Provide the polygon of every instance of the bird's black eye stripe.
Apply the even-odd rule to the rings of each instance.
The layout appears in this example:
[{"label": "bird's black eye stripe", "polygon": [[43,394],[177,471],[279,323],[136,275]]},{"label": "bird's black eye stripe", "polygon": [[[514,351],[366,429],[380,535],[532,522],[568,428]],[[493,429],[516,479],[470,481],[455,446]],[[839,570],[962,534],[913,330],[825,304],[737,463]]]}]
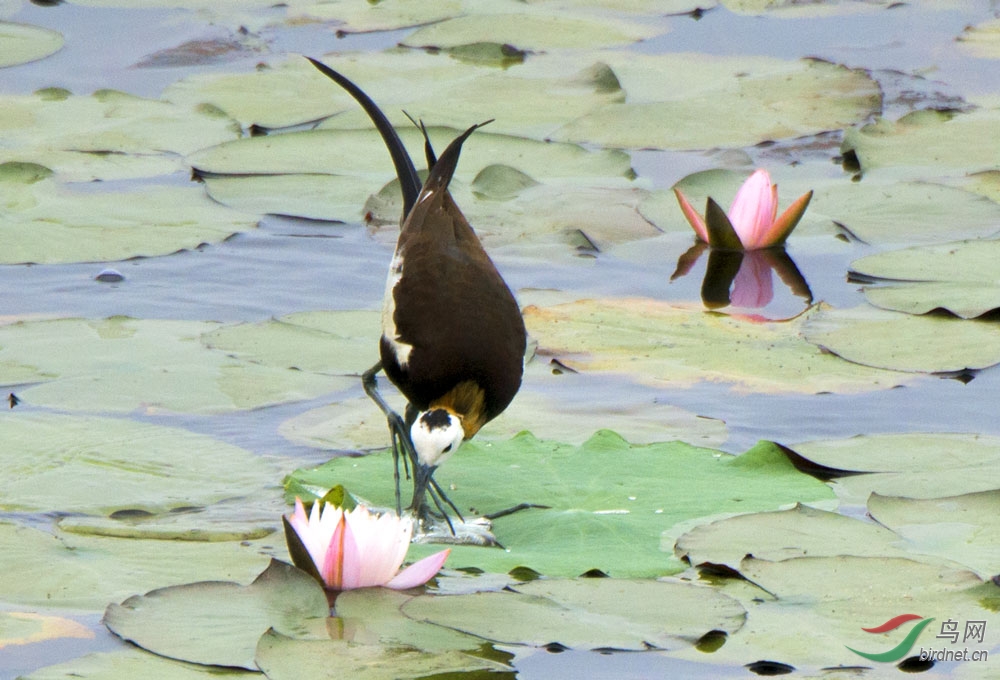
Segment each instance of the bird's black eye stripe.
[{"label": "bird's black eye stripe", "polygon": [[452,449],[452,445],[450,444],[443,449],[443,453],[447,453],[448,452]]}]

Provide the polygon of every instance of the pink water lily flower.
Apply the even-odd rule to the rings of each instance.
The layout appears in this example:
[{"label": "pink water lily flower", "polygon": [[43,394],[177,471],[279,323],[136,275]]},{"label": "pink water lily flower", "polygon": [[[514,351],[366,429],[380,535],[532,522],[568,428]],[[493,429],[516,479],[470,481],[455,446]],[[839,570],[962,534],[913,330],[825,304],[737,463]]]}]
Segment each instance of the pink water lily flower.
[{"label": "pink water lily flower", "polygon": [[713,247],[734,250],[752,250],[772,247],[781,245],[801,219],[812,197],[812,190],[800,197],[778,217],[777,185],[772,184],[768,171],[759,168],[743,184],[737,193],[727,215],[712,198],[708,197],[705,218],[698,213],[679,189],[675,187],[674,191],[684,215],[700,239]]},{"label": "pink water lily flower", "polygon": [[409,517],[401,518],[392,513],[377,514],[360,505],[349,511],[328,503],[315,502],[308,515],[301,500],[297,498],[294,513],[285,517],[285,532],[293,562],[322,582],[327,589],[337,591],[379,586],[402,590],[422,585],[435,576],[444,564],[450,550],[444,550],[421,560],[400,571],[412,537],[413,523]]}]

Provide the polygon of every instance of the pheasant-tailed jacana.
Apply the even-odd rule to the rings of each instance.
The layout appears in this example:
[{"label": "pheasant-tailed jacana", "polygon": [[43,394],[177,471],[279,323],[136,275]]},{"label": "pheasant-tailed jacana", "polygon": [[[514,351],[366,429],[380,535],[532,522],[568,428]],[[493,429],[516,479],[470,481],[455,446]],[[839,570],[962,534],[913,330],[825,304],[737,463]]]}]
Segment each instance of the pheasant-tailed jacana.
[{"label": "pheasant-tailed jacana", "polygon": [[[458,512],[434,480],[434,471],[455,453],[462,441],[470,438],[506,408],[520,387],[526,343],[526,330],[516,300],[448,190],[464,141],[482,124],[474,125],[456,138],[436,160],[423,126],[429,174],[422,187],[412,161],[391,124],[370,98],[347,78],[311,58],[312,64],[350,93],[362,106],[375,125],[391,155],[403,195],[401,230],[389,270],[382,312],[381,361],[364,374],[365,390],[387,416],[396,460],[396,500],[399,507],[398,441],[413,464],[414,490],[410,510],[426,518],[425,494],[429,492],[440,512],[447,518],[441,499]],[[377,390],[376,375],[380,369],[408,400],[405,422],[388,406]]]}]

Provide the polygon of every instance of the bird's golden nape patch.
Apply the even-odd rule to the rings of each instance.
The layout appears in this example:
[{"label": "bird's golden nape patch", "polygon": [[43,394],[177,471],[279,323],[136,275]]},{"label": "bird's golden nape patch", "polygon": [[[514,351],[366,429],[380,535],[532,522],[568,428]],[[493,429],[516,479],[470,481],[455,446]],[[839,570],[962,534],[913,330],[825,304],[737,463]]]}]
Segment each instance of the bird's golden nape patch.
[{"label": "bird's golden nape patch", "polygon": [[485,406],[485,392],[474,380],[468,380],[459,383],[441,397],[433,401],[427,409],[443,408],[457,415],[461,420],[466,440],[472,438],[487,421]]}]

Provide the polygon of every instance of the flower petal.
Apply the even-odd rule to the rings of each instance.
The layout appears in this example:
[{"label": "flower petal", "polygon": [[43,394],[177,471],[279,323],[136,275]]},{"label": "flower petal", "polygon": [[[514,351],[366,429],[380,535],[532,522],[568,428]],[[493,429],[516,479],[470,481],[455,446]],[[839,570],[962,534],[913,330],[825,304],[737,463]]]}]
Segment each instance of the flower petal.
[{"label": "flower petal", "polygon": [[729,210],[728,217],[744,248],[748,250],[761,247],[761,235],[771,227],[775,215],[776,193],[773,189],[769,174],[765,169],[758,169],[745,181],[737,193]]},{"label": "flower petal", "polygon": [[402,571],[387,583],[386,587],[397,590],[403,590],[423,585],[439,572],[450,552],[450,548],[417,561]]},{"label": "flower petal", "polygon": [[341,512],[336,528],[331,538],[321,570],[324,583],[328,588],[335,590],[342,590],[344,581],[343,575],[347,540],[347,527],[344,513]]},{"label": "flower petal", "polygon": [[766,258],[757,252],[745,253],[739,270],[734,279],[731,302],[735,306],[751,308],[760,308],[765,306],[773,300],[773,288],[772,269]]},{"label": "flower petal", "polygon": [[774,223],[761,236],[762,247],[771,247],[783,244],[792,231],[798,224],[805,212],[814,192],[809,191],[790,205]]},{"label": "flower petal", "polygon": [[697,212],[679,189],[674,188],[675,197],[676,196],[683,213],[699,239],[705,243],[709,243],[709,237],[705,222],[701,215]]},{"label": "flower petal", "polygon": [[714,249],[731,250],[743,250],[743,244],[740,237],[724,211],[712,198],[708,198],[706,206],[706,223],[709,236],[708,242]]},{"label": "flower petal", "polygon": [[409,517],[401,518],[392,513],[372,514],[364,506],[358,506],[346,516],[358,550],[359,567],[353,587],[367,587],[383,585],[396,575],[406,555],[412,534],[412,521]]}]

